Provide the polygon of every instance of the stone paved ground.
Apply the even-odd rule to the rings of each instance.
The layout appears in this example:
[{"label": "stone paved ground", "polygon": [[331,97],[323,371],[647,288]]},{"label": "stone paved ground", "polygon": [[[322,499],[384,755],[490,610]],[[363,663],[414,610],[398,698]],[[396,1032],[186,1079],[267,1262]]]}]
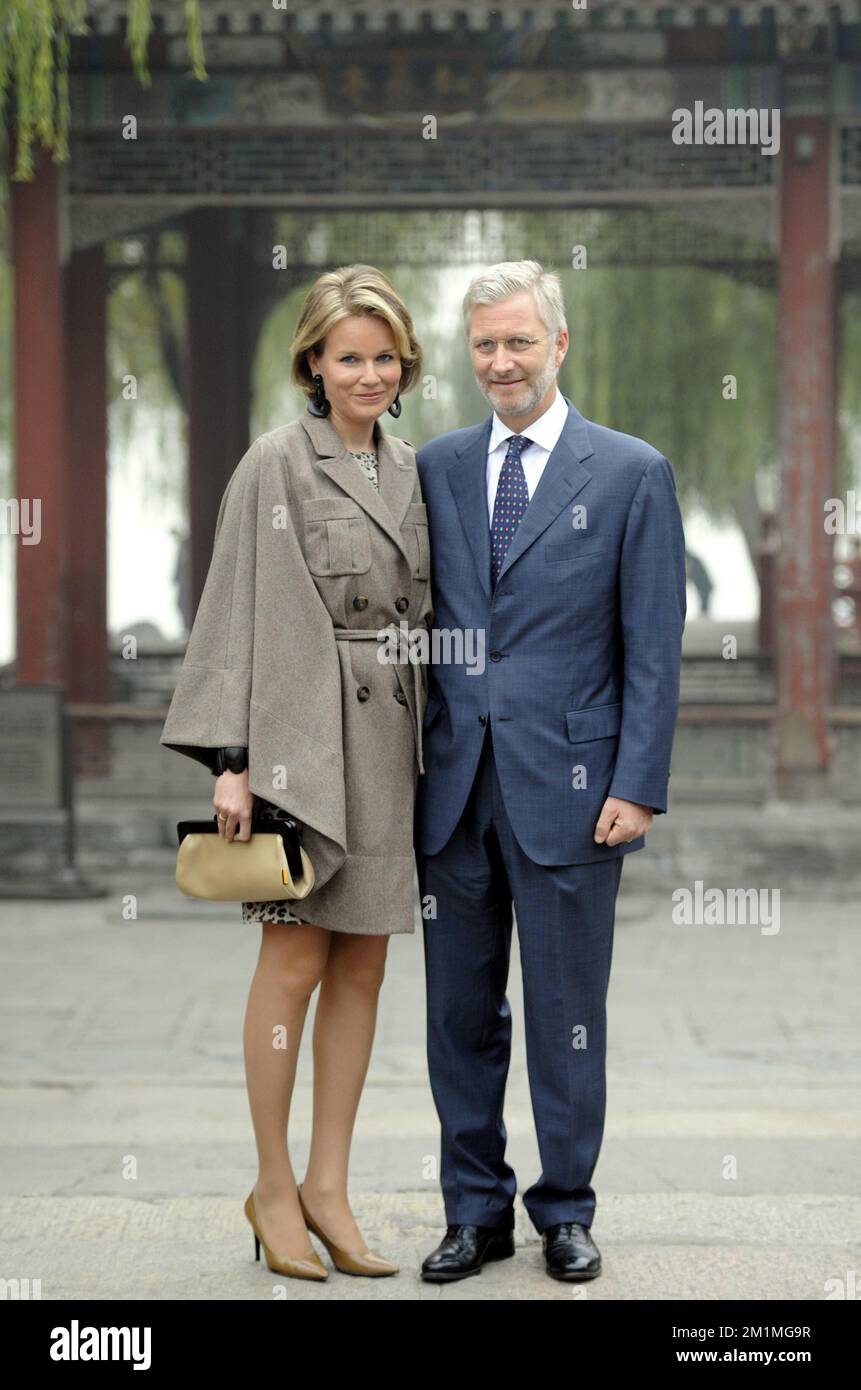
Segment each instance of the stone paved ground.
[{"label": "stone paved ground", "polygon": [[[267,1299],[280,1283],[289,1299],[825,1299],[828,1280],[861,1280],[861,1235],[857,901],[792,894],[782,898],[780,932],[765,936],[755,926],[685,927],[672,923],[669,893],[656,891],[642,853],[626,863],[619,902],[611,984],[608,1125],[594,1183],[599,1198],[593,1233],[604,1257],[604,1276],[586,1286],[558,1285],[544,1273],[539,1239],[518,1199],[516,1257],[451,1286],[423,1285],[416,1271],[445,1228],[435,1176],[439,1134],[425,1067],[422,933],[392,940],[371,1067],[359,1114],[351,1164],[351,1198],[368,1243],[401,1262],[400,1276],[376,1282],[332,1274],[324,1287],[277,1277],[253,1260],[253,1239],[241,1209],[256,1172],[242,1064],[241,1023],[259,935],[228,908],[183,899],[172,884],[172,853],[107,876],[109,897],[78,903],[0,902],[2,1001],[0,1278],[41,1279],[42,1298]],[[514,1045],[506,1109],[510,1157],[522,1192],[539,1173],[526,1074],[516,940],[511,975]],[[310,1016],[294,1105],[292,1153],[302,1176],[311,1114]],[[123,920],[123,899],[137,895],[138,920]],[[130,1155],[136,1160],[136,1178],[122,1176]]]}]

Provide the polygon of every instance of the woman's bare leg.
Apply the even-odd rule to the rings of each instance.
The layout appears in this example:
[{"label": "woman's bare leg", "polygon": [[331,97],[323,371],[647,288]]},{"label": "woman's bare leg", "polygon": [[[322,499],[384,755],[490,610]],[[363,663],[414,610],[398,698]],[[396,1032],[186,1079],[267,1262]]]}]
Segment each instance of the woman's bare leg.
[{"label": "woman's bare leg", "polygon": [[311,1244],[297,1199],[296,1184],[288,1150],[288,1122],[303,1026],[310,999],[324,972],[333,933],[315,925],[264,922],[258,963],[250,987],[243,1034],[247,1089],[258,1153],[259,1169],[253,1197],[258,1223],[268,1245],[276,1254],[299,1258]]},{"label": "woman's bare leg", "polygon": [[355,1119],[370,1059],[376,1023],[378,996],[384,974],[389,935],[358,935],[334,932],[317,1002],[313,1038],[314,1060],[314,1101],[312,1137],[307,1170],[301,1189],[310,1213],[336,1244],[352,1253],[368,1250],[351,1213],[348,1197],[348,1161]]}]

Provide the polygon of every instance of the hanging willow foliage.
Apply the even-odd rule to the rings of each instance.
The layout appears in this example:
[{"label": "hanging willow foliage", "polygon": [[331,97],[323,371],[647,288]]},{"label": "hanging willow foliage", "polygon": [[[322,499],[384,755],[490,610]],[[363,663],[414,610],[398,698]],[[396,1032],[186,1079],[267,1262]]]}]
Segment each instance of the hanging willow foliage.
[{"label": "hanging willow foliage", "polygon": [[[0,109],[5,121],[10,93],[14,94],[14,108],[11,115],[15,128],[16,163],[12,176],[14,180],[31,180],[34,175],[32,144],[36,136],[58,163],[67,160],[70,113],[68,67],[71,36],[87,36],[87,0],[0,0]],[[145,57],[152,25],[151,0],[128,0],[126,39],[135,74],[144,87],[152,84]],[[185,0],[186,34],[194,77],[206,78],[198,0]]]}]

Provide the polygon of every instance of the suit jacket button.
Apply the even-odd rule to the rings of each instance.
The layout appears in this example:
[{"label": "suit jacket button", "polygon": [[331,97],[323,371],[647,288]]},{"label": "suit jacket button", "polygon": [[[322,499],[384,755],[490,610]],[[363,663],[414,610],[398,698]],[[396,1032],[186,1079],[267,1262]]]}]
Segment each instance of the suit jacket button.
[{"label": "suit jacket button", "polygon": [[485,726],[487,722],[487,716],[483,714],[478,716],[478,721],[480,725]]},{"label": "suit jacket button", "polygon": [[398,597],[395,601],[395,607],[398,612],[403,613],[409,608],[409,600],[405,597]]},{"label": "suit jacket button", "polygon": [[365,595],[356,595],[352,601],[353,608],[358,611],[362,611],[367,608],[369,600]]},{"label": "suit jacket button", "polygon": [[497,662],[502,659],[502,653],[497,650],[492,650],[490,653],[490,659],[495,662]]},{"label": "suit jacket button", "polygon": [[405,694],[400,688],[394,692],[396,700],[403,705],[407,703]]},{"label": "suit jacket button", "polygon": [[361,702],[367,701],[370,695],[370,689],[366,686],[359,686],[356,691],[357,699]]}]

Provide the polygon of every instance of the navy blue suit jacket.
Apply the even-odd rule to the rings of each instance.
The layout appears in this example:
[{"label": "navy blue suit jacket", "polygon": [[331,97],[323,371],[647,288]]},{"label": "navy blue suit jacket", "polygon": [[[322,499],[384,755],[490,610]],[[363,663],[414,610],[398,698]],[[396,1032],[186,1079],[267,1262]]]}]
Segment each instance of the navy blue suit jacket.
[{"label": "navy blue suit jacket", "polygon": [[[686,612],[684,536],[672,469],[666,458],[645,441],[587,421],[567,398],[567,422],[516,531],[492,594],[486,461],[492,419],[434,438],[417,453],[417,464],[430,527],[433,622],[439,647],[433,655],[423,729],[425,775],[419,778],[416,813],[416,847],[427,855],[440,851],[456,825],[472,785],[489,716],[497,770],[509,820],[522,849],[537,863],[587,863],[641,849],[646,836],[613,847],[594,843],[594,828],[608,794],[665,811],[671,752],[679,700],[681,642]],[[456,644],[471,630],[473,647]]]}]

